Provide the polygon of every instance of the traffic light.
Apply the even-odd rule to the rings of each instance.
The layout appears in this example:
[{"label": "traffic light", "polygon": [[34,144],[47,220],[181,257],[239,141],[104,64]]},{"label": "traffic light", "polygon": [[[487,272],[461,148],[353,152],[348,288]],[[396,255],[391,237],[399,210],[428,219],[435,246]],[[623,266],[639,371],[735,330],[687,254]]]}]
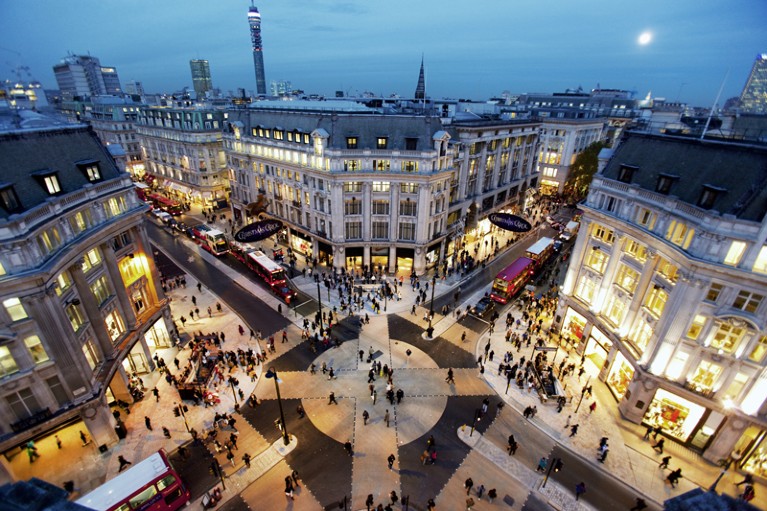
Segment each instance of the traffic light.
[{"label": "traffic light", "polygon": [[562,460],[558,458],[558,459],[555,460],[554,467],[554,472],[558,472],[559,471],[563,468],[563,464]]},{"label": "traffic light", "polygon": [[173,409],[173,413],[175,417],[179,417],[181,414],[178,406],[174,406]]}]

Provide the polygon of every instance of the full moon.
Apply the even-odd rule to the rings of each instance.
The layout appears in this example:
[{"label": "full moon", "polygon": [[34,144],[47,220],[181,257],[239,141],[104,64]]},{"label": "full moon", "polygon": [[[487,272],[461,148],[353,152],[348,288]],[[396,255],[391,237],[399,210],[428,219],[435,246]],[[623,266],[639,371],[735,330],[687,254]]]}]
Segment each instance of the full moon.
[{"label": "full moon", "polygon": [[643,32],[639,37],[637,42],[641,45],[646,45],[650,43],[652,39],[652,34],[649,32]]}]

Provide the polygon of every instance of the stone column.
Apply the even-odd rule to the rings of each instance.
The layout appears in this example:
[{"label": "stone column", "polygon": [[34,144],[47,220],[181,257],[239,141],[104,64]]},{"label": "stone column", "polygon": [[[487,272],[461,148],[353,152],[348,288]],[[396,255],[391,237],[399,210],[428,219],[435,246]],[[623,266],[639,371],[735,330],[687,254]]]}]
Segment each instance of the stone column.
[{"label": "stone column", "polygon": [[105,396],[90,403],[81,409],[80,414],[93,442],[97,448],[104,446],[110,447],[117,443],[119,439],[114,429],[116,422],[106,402]]},{"label": "stone column", "polygon": [[121,312],[126,324],[127,330],[135,330],[139,324],[131,301],[127,293],[126,288],[119,269],[119,263],[113,250],[108,244],[104,243],[99,247],[104,255],[104,266],[109,276],[115,291],[116,296],[120,305]]},{"label": "stone column", "polygon": [[160,285],[160,274],[155,262],[151,244],[150,245],[143,223],[131,231],[137,249],[136,253],[145,255],[142,260],[146,265],[146,290],[149,296],[147,298],[151,300],[154,306],[158,306],[166,297]]},{"label": "stone column", "polygon": [[[703,457],[712,462],[728,458],[740,438],[749,425],[749,421],[743,417],[735,416],[726,417],[724,424],[719,428],[709,446],[703,453]],[[730,469],[735,470],[734,466]]]},{"label": "stone column", "polygon": [[99,345],[105,358],[108,359],[114,355],[114,346],[106,326],[104,318],[85,278],[80,265],[76,263],[71,266],[69,270],[78,293],[81,303],[78,307],[82,306],[85,311],[85,314],[95,335],[96,341]]},{"label": "stone column", "polygon": [[640,424],[646,411],[649,406],[658,387],[657,381],[645,372],[639,367],[637,367],[623,399],[619,404],[619,411],[624,418],[635,423]]},{"label": "stone column", "polygon": [[128,386],[128,377],[122,364],[120,364],[114,376],[109,384],[112,393],[116,399],[131,403],[134,401],[130,393]]}]

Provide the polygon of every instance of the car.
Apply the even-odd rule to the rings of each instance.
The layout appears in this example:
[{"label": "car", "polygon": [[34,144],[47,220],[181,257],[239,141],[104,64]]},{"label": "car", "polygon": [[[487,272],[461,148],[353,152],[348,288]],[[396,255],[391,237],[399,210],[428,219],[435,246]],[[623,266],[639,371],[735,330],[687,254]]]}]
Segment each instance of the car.
[{"label": "car", "polygon": [[561,250],[563,246],[563,241],[559,240],[555,240],[553,244],[553,248],[554,252],[559,253]]},{"label": "car", "polygon": [[189,231],[189,226],[188,226],[183,222],[176,222],[173,226],[174,229],[182,233],[187,234],[188,229]]},{"label": "car", "polygon": [[492,314],[495,308],[495,302],[488,296],[484,296],[472,309],[472,313],[476,316],[484,318]]}]

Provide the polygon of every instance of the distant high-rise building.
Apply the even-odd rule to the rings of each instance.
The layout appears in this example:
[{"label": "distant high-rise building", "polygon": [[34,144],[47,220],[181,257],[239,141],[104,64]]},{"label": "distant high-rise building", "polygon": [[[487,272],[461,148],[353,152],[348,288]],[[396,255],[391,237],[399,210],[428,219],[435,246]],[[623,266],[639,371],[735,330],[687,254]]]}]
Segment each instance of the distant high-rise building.
[{"label": "distant high-rise building", "polygon": [[56,79],[64,99],[71,99],[76,96],[83,97],[88,97],[100,95],[121,95],[122,91],[116,69],[117,68],[102,66],[98,58],[90,56],[69,55],[58,64],[53,67]]},{"label": "distant high-rise building", "polygon": [[425,76],[424,69],[423,56],[422,58],[417,86],[415,92],[414,99],[425,99]]},{"label": "distant high-rise building", "polygon": [[745,113],[762,114],[767,114],[767,53],[763,53],[757,56],[748,79],[742,93],[740,98],[741,104],[741,111]]},{"label": "distant high-rise building", "polygon": [[205,93],[213,88],[209,64],[208,60],[194,59],[190,61],[190,65],[192,76],[194,90],[198,99],[205,97]]},{"label": "distant high-rise building", "polygon": [[145,93],[142,82],[133,80],[134,81],[127,82],[124,90],[126,94],[137,95],[143,96]]},{"label": "distant high-rise building", "polygon": [[256,5],[251,5],[248,14],[248,20],[250,28],[256,79],[256,91],[258,95],[266,95],[266,87],[263,58],[263,53],[261,33],[261,17]]},{"label": "distant high-rise building", "polygon": [[279,80],[281,81],[272,81],[270,84],[271,94],[274,96],[284,96],[292,94],[292,85],[290,81]]}]

